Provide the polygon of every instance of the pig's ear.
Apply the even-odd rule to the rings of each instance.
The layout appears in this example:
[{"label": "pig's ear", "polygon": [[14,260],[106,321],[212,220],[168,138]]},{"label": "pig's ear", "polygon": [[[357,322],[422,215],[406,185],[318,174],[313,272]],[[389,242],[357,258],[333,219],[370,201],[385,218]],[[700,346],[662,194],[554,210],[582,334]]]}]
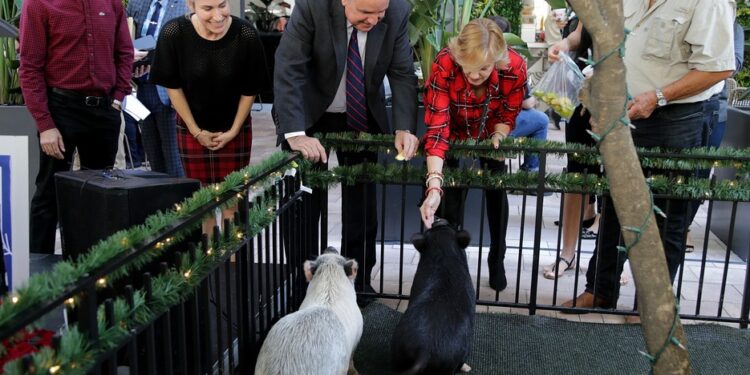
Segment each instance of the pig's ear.
[{"label": "pig's ear", "polygon": [[421,233],[416,233],[411,237],[411,241],[417,250],[421,252],[424,248],[426,241],[426,237]]},{"label": "pig's ear", "polygon": [[358,264],[355,259],[350,259],[345,262],[344,267],[345,272],[349,279],[353,281],[356,277],[358,270]]},{"label": "pig's ear", "polygon": [[464,230],[462,230],[457,232],[456,237],[458,244],[460,248],[465,249],[468,245],[470,241],[470,233]]},{"label": "pig's ear", "polygon": [[305,261],[303,266],[304,270],[305,277],[308,283],[312,280],[312,279],[316,269],[315,263],[313,261],[307,260],[309,261]]}]

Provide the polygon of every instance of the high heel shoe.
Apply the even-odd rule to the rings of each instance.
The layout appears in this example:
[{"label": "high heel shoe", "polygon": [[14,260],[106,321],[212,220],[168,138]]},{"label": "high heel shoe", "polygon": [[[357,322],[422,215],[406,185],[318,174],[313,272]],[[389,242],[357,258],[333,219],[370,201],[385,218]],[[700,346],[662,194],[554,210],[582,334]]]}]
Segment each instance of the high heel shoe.
[{"label": "high heel shoe", "polygon": [[489,281],[490,287],[498,292],[503,291],[507,286],[507,281],[504,266],[504,255],[505,251],[496,250],[491,248],[487,258],[489,273]]},{"label": "high heel shoe", "polygon": [[[581,228],[590,228],[594,223],[596,219],[596,216],[593,217],[589,219],[586,219],[581,222]],[[560,224],[560,221],[554,221],[554,225],[557,226],[561,225]]]}]

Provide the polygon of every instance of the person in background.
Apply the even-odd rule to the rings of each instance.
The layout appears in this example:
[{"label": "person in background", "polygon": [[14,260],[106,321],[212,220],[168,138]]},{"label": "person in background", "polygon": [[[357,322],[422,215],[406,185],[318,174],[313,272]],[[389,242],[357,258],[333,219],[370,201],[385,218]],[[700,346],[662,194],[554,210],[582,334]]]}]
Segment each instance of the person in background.
[{"label": "person in background", "polygon": [[[575,269],[576,247],[580,236],[585,239],[597,238],[587,228],[592,227],[595,223],[597,217],[593,197],[576,193],[563,193],[562,232],[562,248],[558,259],[553,263],[544,267],[543,277],[553,280],[564,275],[566,271]],[[576,57],[589,58],[589,51],[592,47],[592,40],[582,23],[578,22],[575,30],[562,40],[550,46],[548,50],[548,57],[551,62],[558,61],[560,53],[575,52]],[[595,141],[587,132],[591,130],[590,117],[590,112],[585,110],[582,104],[577,106],[565,129],[566,142],[583,144],[589,146],[595,146]],[[566,173],[584,173],[602,175],[598,167],[583,164],[575,160],[572,155],[568,155]],[[573,59],[581,70],[586,64],[577,59]]]},{"label": "person in background", "polygon": [[[567,36],[566,33],[569,18],[571,15],[565,7],[560,9],[551,9],[544,21],[544,42],[550,47],[560,41]],[[560,130],[562,124],[567,124],[567,121],[550,108],[548,111],[549,117],[552,121],[554,127],[558,130]],[[550,59],[550,63],[554,62]]]},{"label": "person in background", "polygon": [[132,75],[133,47],[129,33],[124,9],[120,0],[61,0],[53,2],[38,0],[27,0],[23,2],[20,20],[20,83],[25,102],[37,126],[41,151],[39,172],[36,179],[36,191],[31,201],[30,214],[30,252],[53,254],[55,249],[55,238],[58,216],[54,176],[56,172],[70,170],[74,151],[78,151],[81,169],[104,169],[113,167],[117,150],[121,119],[120,109],[122,100],[131,92],[130,79]]},{"label": "person in background", "polygon": [[[421,217],[425,226],[430,229],[436,215],[459,227],[463,224],[463,209],[467,189],[445,189],[445,198],[443,187],[443,166],[458,167],[458,160],[445,158],[451,141],[464,140],[484,141],[490,139],[497,149],[501,140],[508,136],[513,129],[524,98],[527,75],[525,62],[519,54],[505,44],[502,31],[492,20],[481,18],[470,21],[448,45],[438,53],[433,63],[431,75],[425,84],[424,100],[426,133],[423,138],[427,169],[425,198],[420,208]],[[490,286],[497,291],[505,290],[507,283],[503,261],[506,251],[505,236],[508,220],[508,202],[505,190],[486,190],[486,208],[491,240],[488,258]],[[482,168],[497,173],[502,173],[505,169],[504,160],[482,159]]]},{"label": "person in background", "polygon": [[[728,107],[728,85],[725,83],[721,92],[713,96],[712,99],[704,103],[704,129],[702,141],[703,146],[718,148],[721,144],[726,127]],[[735,68],[733,76],[742,69],[744,61],[744,31],[741,25],[735,19],[734,26],[734,35],[733,42],[734,48]],[[685,247],[686,252],[690,252],[694,251],[694,245],[691,239],[690,230],[688,230]],[[693,201],[692,214],[690,222],[692,222],[702,202],[700,201]],[[702,178],[707,178],[710,174],[710,170],[700,170],[697,175]]]},{"label": "person in background", "polygon": [[[543,140],[547,140],[547,130],[549,122],[548,116],[544,113],[536,109],[537,102],[536,98],[532,97],[530,88],[527,82],[526,88],[522,109],[516,120],[516,125],[509,135],[514,138],[527,137],[534,139]],[[538,171],[539,167],[539,159],[538,155],[528,154],[524,156],[524,162],[521,166],[521,170],[532,172]],[[491,16],[487,18],[495,22],[504,33],[510,33],[511,24],[505,17],[499,16]]]},{"label": "person in background", "polygon": [[[704,119],[704,103],[721,90],[721,82],[731,75],[735,68],[733,53],[733,26],[735,12],[733,0],[699,0],[685,4],[681,2],[656,2],[644,0],[624,0],[625,28],[631,30],[625,44],[624,64],[627,71],[627,86],[632,99],[627,105],[628,115],[634,127],[631,133],[636,147],[657,147],[675,151],[700,146]],[[586,290],[575,299],[564,303],[563,307],[613,307],[617,305],[622,267],[627,257],[621,255],[617,248],[620,243],[621,228],[611,199],[606,198],[599,233],[600,238],[588,266]],[[674,200],[654,199],[654,204],[665,210],[667,218],[656,215],[656,224],[660,231],[671,281],[675,278],[684,257],[684,243],[691,200]],[[650,169],[646,173],[664,174],[668,171]],[[686,15],[684,22],[671,22]]]},{"label": "person in background", "polygon": [[[222,181],[227,174],[244,167],[249,164],[252,141],[252,132],[250,110],[256,94],[269,84],[263,48],[256,30],[249,22],[230,15],[228,0],[186,0],[191,14],[168,21],[161,29],[150,75],[152,83],[166,87],[170,99],[177,113],[177,140],[186,176],[200,180],[204,185]],[[215,221],[211,219],[204,223],[204,233],[210,233]],[[224,210],[224,218],[231,218],[236,208]]]},{"label": "person in background", "polygon": [[[328,153],[313,135],[318,132],[395,133],[394,149],[407,160],[415,154],[418,144],[416,136],[417,84],[408,32],[409,4],[404,0],[297,0],[275,55],[274,86],[274,118],[280,145],[298,152],[313,163],[327,163]],[[354,283],[357,291],[372,293],[371,271],[376,262],[375,243],[378,228],[375,183],[342,186],[342,254],[357,260],[360,268]],[[304,221],[306,231],[315,237],[302,252],[306,258],[319,254],[318,239],[321,191],[315,190],[310,198],[312,207]],[[377,154],[368,152],[337,152],[338,165],[353,165],[365,162],[377,162]],[[387,74],[393,94],[393,114],[390,125],[385,106],[383,82]],[[360,294],[357,301],[362,305],[368,304],[372,299]]]},{"label": "person in background", "polygon": [[[519,138],[524,137],[543,141],[547,139],[547,131],[549,123],[549,118],[545,113],[536,109],[537,99],[530,95],[530,88],[526,84],[524,100],[522,103],[522,109],[517,116],[515,126],[509,135],[515,138]],[[538,155],[532,154],[524,154],[524,161],[520,167],[521,170],[529,172],[538,172],[540,164]]]},{"label": "person in background", "polygon": [[[150,63],[140,68],[143,74],[134,79],[138,85],[137,92],[137,97],[149,110],[152,114],[143,120],[140,127],[142,134],[143,147],[148,158],[151,170],[168,174],[173,177],[181,177],[185,175],[177,145],[175,112],[171,105],[166,89],[159,87],[152,83],[149,75]],[[133,18],[135,26],[135,37],[138,38],[150,35],[157,38],[162,27],[167,21],[186,14],[188,10],[185,0],[129,0],[127,8],[127,15]],[[132,127],[131,134],[137,127],[137,123],[133,118],[125,114],[126,130]],[[146,51],[136,51],[136,56],[145,54]],[[132,142],[128,136],[132,151]]]}]

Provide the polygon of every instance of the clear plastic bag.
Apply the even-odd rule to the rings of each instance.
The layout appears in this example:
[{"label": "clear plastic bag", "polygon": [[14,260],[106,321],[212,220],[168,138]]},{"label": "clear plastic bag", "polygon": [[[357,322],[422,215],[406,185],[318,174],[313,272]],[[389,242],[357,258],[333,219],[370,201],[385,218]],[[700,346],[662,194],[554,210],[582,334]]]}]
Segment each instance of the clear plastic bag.
[{"label": "clear plastic bag", "polygon": [[551,66],[532,90],[532,95],[548,105],[563,118],[568,119],[572,116],[574,110],[579,103],[578,94],[583,84],[584,77],[577,65],[574,62],[566,53],[560,53],[560,59]]}]

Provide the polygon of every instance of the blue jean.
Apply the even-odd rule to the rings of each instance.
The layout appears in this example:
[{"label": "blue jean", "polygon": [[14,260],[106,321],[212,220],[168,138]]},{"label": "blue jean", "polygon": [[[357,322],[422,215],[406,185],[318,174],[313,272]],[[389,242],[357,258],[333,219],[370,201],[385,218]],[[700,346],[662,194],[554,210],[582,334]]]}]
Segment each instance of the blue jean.
[{"label": "blue jean", "polygon": [[138,136],[138,122],[125,112],[124,116],[125,126],[124,130],[125,136],[125,140],[128,144],[128,148],[126,150],[126,163],[128,167],[135,168],[140,167],[144,159],[144,152]]},{"label": "blue jean", "polygon": [[[524,109],[517,115],[515,127],[509,135],[514,138],[525,137],[541,140],[546,140],[549,120],[548,116],[543,112],[533,109]],[[529,171],[536,171],[539,167],[539,155],[525,154],[522,168]]]},{"label": "blue jean", "polygon": [[138,88],[138,99],[151,111],[151,115],[145,118],[141,124],[143,147],[148,158],[152,171],[162,172],[174,177],[184,177],[184,171],[178,149],[176,131],[176,117],[174,109],[162,103],[160,99],[155,84],[145,83]]},{"label": "blue jean", "polygon": [[[703,123],[701,141],[701,146],[715,147],[719,147],[723,136],[726,122],[720,125],[718,120],[719,118],[720,103],[717,95],[703,103]],[[698,200],[694,200],[691,205],[692,212],[689,218],[688,226],[692,222],[703,201]],[[710,174],[710,169],[697,170],[696,176],[700,178],[708,178]]]},{"label": "blue jean", "polygon": [[[636,128],[631,132],[636,147],[660,147],[671,150],[677,150],[700,146],[702,137],[703,111],[703,103],[691,103],[687,104],[674,104],[656,109],[648,119],[632,121]],[[620,240],[620,225],[611,198],[607,197],[603,205],[603,213],[600,225],[599,239],[587,271],[586,291],[615,304],[619,295],[619,280],[626,257],[617,250]],[[655,204],[667,213],[667,220],[656,214],[657,223],[661,236],[671,280],[673,282],[684,255],[684,243],[690,210],[690,200],[675,200],[655,199]],[[667,174],[671,171],[648,169],[643,172],[657,174]],[[690,175],[691,171],[684,174]]]}]

